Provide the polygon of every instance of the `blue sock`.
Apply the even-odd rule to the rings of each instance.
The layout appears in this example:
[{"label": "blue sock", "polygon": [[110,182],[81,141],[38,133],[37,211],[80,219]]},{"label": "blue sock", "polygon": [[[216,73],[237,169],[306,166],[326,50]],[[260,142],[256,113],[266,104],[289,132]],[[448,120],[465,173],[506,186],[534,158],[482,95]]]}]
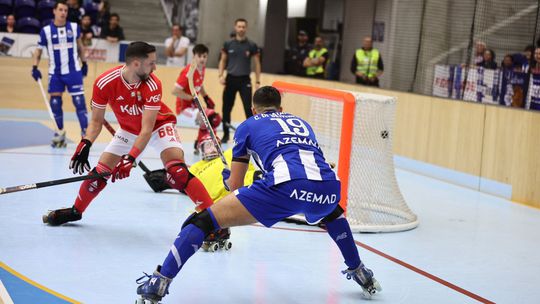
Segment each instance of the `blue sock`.
[{"label": "blue sock", "polygon": [[175,277],[186,262],[201,246],[204,240],[205,236],[204,232],[198,227],[192,224],[190,224],[182,229],[171,248],[161,268],[161,274],[171,279]]},{"label": "blue sock", "polygon": [[326,223],[327,231],[328,233],[335,242],[339,248],[345,260],[345,264],[351,269],[357,268],[361,263],[357,248],[348,222],[345,217],[341,217],[330,222]]},{"label": "blue sock", "polygon": [[53,113],[54,118],[56,122],[58,129],[61,130],[63,129],[63,118],[62,101],[62,97],[60,96],[51,96],[50,99],[50,106]]},{"label": "blue sock", "polygon": [[76,110],[76,114],[77,114],[81,129],[81,132],[84,137],[88,125],[87,112],[85,101],[85,98],[83,94],[79,94],[81,95],[76,95],[72,96],[74,106],[75,106]]}]

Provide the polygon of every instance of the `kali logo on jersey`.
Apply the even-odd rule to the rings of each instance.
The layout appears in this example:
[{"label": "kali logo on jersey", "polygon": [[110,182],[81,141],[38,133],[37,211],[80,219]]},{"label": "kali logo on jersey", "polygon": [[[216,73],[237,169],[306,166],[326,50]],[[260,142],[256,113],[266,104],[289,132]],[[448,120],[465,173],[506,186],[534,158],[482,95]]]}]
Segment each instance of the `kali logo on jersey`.
[{"label": "kali logo on jersey", "polygon": [[149,96],[151,97],[146,98],[146,102],[152,102],[156,103],[160,101],[161,99],[161,94],[156,94],[158,95]]},{"label": "kali logo on jersey", "polygon": [[118,96],[116,99],[116,101],[123,101],[124,100],[123,96]]},{"label": "kali logo on jersey", "polygon": [[143,110],[143,108],[136,105],[124,105],[120,106],[121,113],[127,113],[128,115],[137,116],[142,114]]}]

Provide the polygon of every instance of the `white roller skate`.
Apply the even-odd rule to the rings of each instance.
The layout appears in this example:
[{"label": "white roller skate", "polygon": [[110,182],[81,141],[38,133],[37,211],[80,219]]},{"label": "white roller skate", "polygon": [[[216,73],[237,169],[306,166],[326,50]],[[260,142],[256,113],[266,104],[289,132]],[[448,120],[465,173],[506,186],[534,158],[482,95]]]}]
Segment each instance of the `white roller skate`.
[{"label": "white roller skate", "polygon": [[57,133],[56,131],[52,139],[51,146],[54,148],[63,148],[67,146],[66,141],[66,134],[65,130],[59,130]]},{"label": "white roller skate", "polygon": [[351,278],[355,281],[362,287],[363,291],[363,296],[369,300],[375,293],[382,291],[382,288],[376,279],[375,279],[371,270],[367,268],[361,263],[360,266],[355,269],[347,269],[342,271],[342,274],[345,274],[347,279],[350,280]]},{"label": "white roller skate", "polygon": [[161,265],[158,265],[156,271],[151,275],[146,274],[135,281],[139,285],[137,289],[137,294],[142,297],[136,300],[135,304],[158,304],[165,295],[168,294],[168,288],[172,280],[164,276],[160,273]]},{"label": "white roller skate", "polygon": [[229,241],[230,235],[230,228],[222,229],[215,232],[210,233],[204,241],[201,247],[204,251],[209,252],[215,252],[219,250],[230,250],[232,247],[232,242]]}]

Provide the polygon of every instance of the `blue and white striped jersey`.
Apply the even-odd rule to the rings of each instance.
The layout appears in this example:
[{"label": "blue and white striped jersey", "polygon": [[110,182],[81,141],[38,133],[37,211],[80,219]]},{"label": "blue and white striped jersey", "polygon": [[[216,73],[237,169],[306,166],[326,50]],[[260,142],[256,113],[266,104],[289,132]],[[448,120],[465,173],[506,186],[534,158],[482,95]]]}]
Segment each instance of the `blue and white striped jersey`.
[{"label": "blue and white striped jersey", "polygon": [[42,49],[46,48],[49,59],[49,74],[65,75],[77,71],[81,70],[78,59],[77,40],[80,36],[80,27],[75,23],[71,22],[67,22],[65,26],[59,27],[55,26],[52,21],[50,24],[43,27],[40,32],[38,43],[38,47]]},{"label": "blue and white striped jersey", "polygon": [[322,151],[319,146],[312,128],[306,121],[294,115],[281,112],[272,111],[254,115],[238,126],[234,138],[233,157],[243,157],[251,155],[256,163],[264,173],[265,182],[269,185],[276,185],[290,180],[303,179],[322,181],[338,179],[335,173],[325,159]]}]

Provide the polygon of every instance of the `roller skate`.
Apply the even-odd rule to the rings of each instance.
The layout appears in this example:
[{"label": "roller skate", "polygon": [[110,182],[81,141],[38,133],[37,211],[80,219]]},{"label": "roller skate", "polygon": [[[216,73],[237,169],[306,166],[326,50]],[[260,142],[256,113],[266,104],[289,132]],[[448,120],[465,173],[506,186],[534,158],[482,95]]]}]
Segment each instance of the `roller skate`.
[{"label": "roller skate", "polygon": [[66,141],[66,134],[65,130],[59,130],[57,133],[56,131],[52,139],[51,146],[51,147],[56,148],[64,148],[67,146]]},{"label": "roller skate", "polygon": [[371,270],[367,268],[361,263],[360,266],[355,269],[347,269],[342,271],[342,274],[345,274],[347,279],[350,280],[351,278],[355,281],[362,287],[363,291],[363,296],[368,299],[370,299],[377,292],[383,291],[381,287],[377,280],[375,279]]},{"label": "roller skate", "polygon": [[214,252],[220,250],[230,250],[232,247],[232,242],[229,241],[230,235],[230,228],[220,229],[216,231],[209,234],[204,241],[201,247],[204,251],[209,252]]},{"label": "roller skate", "polygon": [[69,222],[81,220],[82,214],[77,211],[74,207],[66,208],[54,210],[50,211],[42,217],[43,223],[48,224],[52,226],[58,226]]},{"label": "roller skate", "polygon": [[159,264],[155,272],[151,275],[146,274],[135,281],[139,285],[137,288],[137,294],[142,297],[136,300],[135,304],[158,304],[165,295],[168,294],[168,288],[172,280],[164,276],[160,273],[161,267]]}]

